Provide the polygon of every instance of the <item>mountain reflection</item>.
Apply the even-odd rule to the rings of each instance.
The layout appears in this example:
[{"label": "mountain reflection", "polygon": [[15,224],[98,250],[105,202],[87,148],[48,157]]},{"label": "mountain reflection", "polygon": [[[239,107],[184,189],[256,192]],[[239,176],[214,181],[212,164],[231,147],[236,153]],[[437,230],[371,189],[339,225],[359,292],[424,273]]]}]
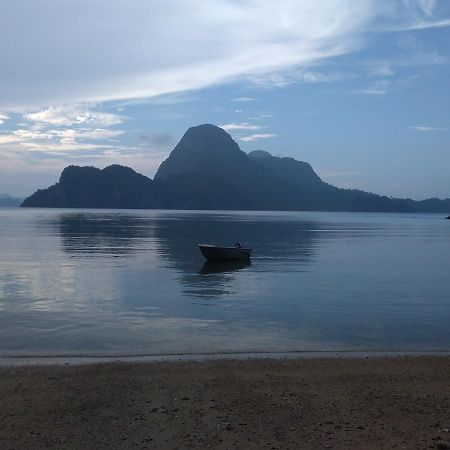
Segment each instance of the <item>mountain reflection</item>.
[{"label": "mountain reflection", "polygon": [[[59,214],[54,220],[65,252],[73,256],[93,256],[97,255],[115,257],[130,256],[139,252],[151,261],[152,267],[168,268],[177,271],[183,294],[190,297],[213,298],[221,296],[239,295],[249,278],[245,274],[259,272],[292,272],[305,271],[312,261],[322,234],[322,223],[301,217],[293,219],[266,214],[253,214],[242,216],[232,213],[199,213],[153,212],[143,211],[132,214],[115,212],[74,212]],[[197,245],[202,242],[220,245],[231,245],[236,241],[240,241],[253,249],[253,264],[244,261],[205,263]]]},{"label": "mountain reflection", "polygon": [[126,256],[143,249],[142,242],[151,236],[151,222],[144,217],[119,213],[68,213],[58,216],[55,221],[62,241],[63,251],[73,255],[94,255],[99,254],[115,256]]}]

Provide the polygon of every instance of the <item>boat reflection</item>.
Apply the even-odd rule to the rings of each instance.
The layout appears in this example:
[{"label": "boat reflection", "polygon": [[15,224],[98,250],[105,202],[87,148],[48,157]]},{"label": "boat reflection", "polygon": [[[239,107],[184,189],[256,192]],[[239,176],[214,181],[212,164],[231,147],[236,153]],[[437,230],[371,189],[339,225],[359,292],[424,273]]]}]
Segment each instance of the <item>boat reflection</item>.
[{"label": "boat reflection", "polygon": [[207,275],[234,272],[251,266],[251,260],[235,260],[233,261],[206,261],[203,265],[199,273],[203,275]]},{"label": "boat reflection", "polygon": [[[301,217],[296,220],[284,220],[270,214],[252,214],[240,216],[234,213],[209,214],[191,213],[185,212],[177,220],[172,217],[161,217],[155,223],[154,230],[155,246],[160,259],[164,264],[177,272],[183,294],[189,298],[215,299],[224,298],[237,298],[243,295],[248,295],[249,290],[248,285],[263,272],[298,272],[309,270],[322,236],[322,226],[320,222],[310,220]],[[222,261],[209,261],[199,268],[203,258],[198,250],[198,242],[212,242],[225,246],[238,239],[253,249],[254,254],[253,263],[246,260]]]}]

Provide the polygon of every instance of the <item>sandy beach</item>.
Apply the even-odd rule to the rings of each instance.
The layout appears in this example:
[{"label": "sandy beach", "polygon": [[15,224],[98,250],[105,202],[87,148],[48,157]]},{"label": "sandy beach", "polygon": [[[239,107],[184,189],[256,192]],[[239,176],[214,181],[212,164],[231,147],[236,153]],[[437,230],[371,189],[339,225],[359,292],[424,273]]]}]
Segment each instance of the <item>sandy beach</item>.
[{"label": "sandy beach", "polygon": [[404,357],[388,358],[370,357],[366,358],[333,358],[325,359],[174,362],[143,364],[98,364],[83,366],[9,367],[0,369],[0,447],[9,449],[80,448],[196,449],[201,448],[234,449],[289,449],[348,448],[381,449],[402,448],[411,449],[450,449],[450,357]]}]

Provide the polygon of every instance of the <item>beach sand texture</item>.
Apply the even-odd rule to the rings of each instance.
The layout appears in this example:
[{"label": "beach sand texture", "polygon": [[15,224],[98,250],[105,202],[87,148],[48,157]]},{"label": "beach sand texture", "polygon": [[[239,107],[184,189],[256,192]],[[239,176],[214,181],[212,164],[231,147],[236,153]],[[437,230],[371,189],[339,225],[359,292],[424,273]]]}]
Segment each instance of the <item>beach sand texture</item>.
[{"label": "beach sand texture", "polygon": [[97,364],[85,366],[11,367],[0,369],[0,448],[15,449],[67,448],[74,449],[203,449],[310,449],[329,448],[388,449],[395,448],[418,449],[450,449],[450,357],[406,357],[386,358],[370,357],[366,358],[349,358],[268,360],[185,362],[172,362],[145,364]]}]

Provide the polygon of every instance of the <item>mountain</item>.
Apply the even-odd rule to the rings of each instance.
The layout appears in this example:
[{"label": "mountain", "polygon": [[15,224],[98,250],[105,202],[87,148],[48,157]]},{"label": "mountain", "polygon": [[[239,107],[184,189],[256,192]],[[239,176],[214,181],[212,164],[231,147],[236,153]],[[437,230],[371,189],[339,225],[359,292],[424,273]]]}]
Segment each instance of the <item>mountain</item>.
[{"label": "mountain", "polygon": [[166,160],[162,162],[153,180],[142,175],[127,167],[113,165],[102,170],[92,167],[69,166],[63,170],[59,182],[47,189],[39,190],[25,200],[21,206],[48,207],[125,208],[210,209],[259,210],[319,210],[342,211],[450,212],[450,200],[429,199],[419,202],[408,199],[397,199],[351,189],[340,189],[321,180],[308,163],[289,158],[276,157],[265,151],[256,150],[246,155],[226,131],[213,125],[206,124],[189,128]]},{"label": "mountain", "polygon": [[112,165],[101,170],[93,167],[68,166],[63,170],[58,183],[46,189],[39,190],[23,201],[22,206],[74,208],[159,208],[163,206],[158,200],[160,196],[155,187],[154,181],[136,172],[130,168],[118,165]]},{"label": "mountain", "polygon": [[226,168],[234,164],[247,164],[247,156],[227,132],[213,125],[206,124],[200,126],[189,128],[180,141],[175,147],[167,159],[162,162],[154,178],[155,180],[162,179],[166,179],[171,177],[188,173],[205,173],[212,170],[216,171],[220,170],[220,166],[224,164]]},{"label": "mountain", "polygon": [[[239,147],[229,134],[222,129],[213,125],[205,124],[189,129],[165,161],[163,161],[155,176],[155,182],[164,181],[166,185],[171,185],[177,192],[176,208],[215,209],[291,209],[295,206],[291,201],[291,187],[281,183],[275,190],[272,184],[274,175],[271,170],[257,163],[244,152]],[[192,194],[181,196],[188,191],[194,190],[197,195],[193,198]],[[221,201],[216,200],[216,196],[222,197]]]},{"label": "mountain", "polygon": [[326,185],[314,171],[309,163],[295,160],[294,158],[286,157],[281,158],[272,156],[268,151],[256,150],[249,153],[248,156],[270,170],[282,179],[295,185],[300,188],[308,190],[318,190],[327,189],[328,185]]},{"label": "mountain", "polygon": [[8,194],[4,193],[0,193],[0,207],[17,207],[21,205],[22,199],[16,198],[13,197]]}]

